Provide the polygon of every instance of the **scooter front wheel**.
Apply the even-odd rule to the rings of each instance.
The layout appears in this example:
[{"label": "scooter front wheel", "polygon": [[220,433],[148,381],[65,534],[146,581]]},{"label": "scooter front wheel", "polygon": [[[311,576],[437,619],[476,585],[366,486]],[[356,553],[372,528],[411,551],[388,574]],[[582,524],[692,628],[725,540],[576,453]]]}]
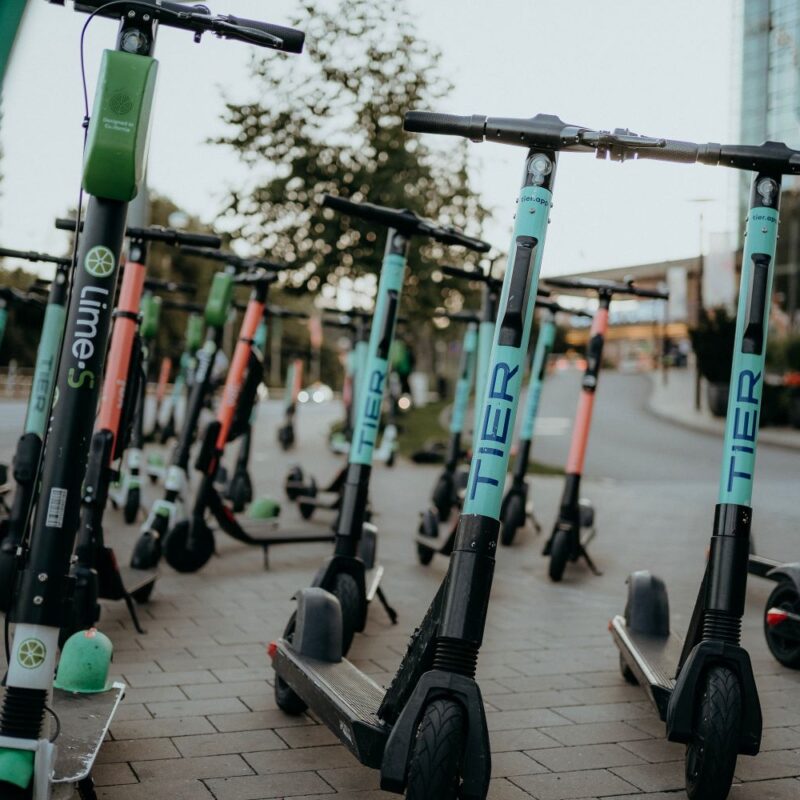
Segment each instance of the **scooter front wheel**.
[{"label": "scooter front wheel", "polygon": [[214,537],[209,527],[203,521],[195,521],[194,531],[189,520],[184,520],[179,523],[168,532],[164,540],[164,555],[167,561],[176,571],[184,573],[193,573],[202,568],[210,559],[214,552]]},{"label": "scooter front wheel", "polygon": [[732,784],[738,753],[738,734],[741,725],[742,707],[741,687],[737,675],[725,666],[714,666],[709,668],[703,679],[701,697],[697,708],[692,742],[687,745],[685,761],[686,792],[690,800],[726,800]]},{"label": "scooter front wheel", "polygon": [[501,533],[501,544],[504,546],[511,546],[515,539],[517,531],[524,523],[525,517],[524,498],[517,494],[513,494],[509,499],[503,514]]},{"label": "scooter front wheel", "polygon": [[429,704],[426,708],[416,733],[409,769],[409,775],[406,796],[407,800],[457,800],[465,745],[466,721],[464,710],[458,702],[445,698],[440,698]]},{"label": "scooter front wheel", "polygon": [[123,512],[123,517],[126,524],[133,524],[137,517],[141,503],[141,496],[139,487],[133,487],[129,489],[126,499]]},{"label": "scooter front wheel", "polygon": [[[298,716],[307,710],[307,705],[291,688],[283,679],[276,675],[274,686],[274,694],[277,706],[286,713],[293,716]],[[288,622],[284,631],[283,638],[290,643],[292,642],[296,624],[296,612],[293,612]]]},{"label": "scooter front wheel", "polygon": [[138,569],[152,569],[157,566],[161,558],[161,540],[159,534],[154,531],[146,531],[140,535],[135,545],[130,562],[131,567]]},{"label": "scooter front wheel", "polygon": [[552,581],[557,582],[561,582],[570,554],[570,531],[563,529],[559,529],[555,531],[550,544],[550,559],[548,572]]},{"label": "scooter front wheel", "polygon": [[778,662],[784,666],[793,669],[800,669],[800,642],[796,638],[784,635],[781,624],[772,624],[769,613],[771,609],[777,609],[794,614],[800,614],[800,596],[794,584],[790,581],[785,580],[777,584],[771,592],[766,605],[764,617],[764,626],[765,636],[769,650]]}]

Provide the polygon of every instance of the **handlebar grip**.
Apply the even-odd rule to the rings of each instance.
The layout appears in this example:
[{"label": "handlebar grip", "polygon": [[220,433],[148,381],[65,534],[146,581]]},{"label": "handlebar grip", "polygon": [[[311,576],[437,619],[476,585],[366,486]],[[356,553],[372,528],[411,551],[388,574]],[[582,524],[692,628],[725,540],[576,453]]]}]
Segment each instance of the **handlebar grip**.
[{"label": "handlebar grip", "polygon": [[634,288],[631,294],[641,297],[666,300],[669,300],[669,292],[655,289],[650,289]]},{"label": "handlebar grip", "polygon": [[660,147],[647,147],[635,150],[637,159],[643,159],[664,161],[682,163],[694,163],[698,160],[699,150],[698,144],[685,141],[667,139],[664,146]]},{"label": "handlebar grip", "polygon": [[[57,218],[55,221],[55,227],[60,230],[75,231],[76,229],[76,221],[72,219],[62,218]],[[83,223],[82,221],[81,227],[83,227]]]},{"label": "handlebar grip", "polygon": [[405,130],[411,132],[461,136],[476,141],[483,141],[485,137],[486,117],[479,115],[466,116],[438,113],[434,112],[410,111],[405,114],[403,126]]},{"label": "handlebar grip", "polygon": [[[279,25],[227,15],[222,19],[226,22],[237,27],[244,28],[277,37],[282,40],[282,45],[272,44],[266,45],[283,52],[299,54],[303,51],[305,32]],[[235,31],[225,31],[220,34],[225,38],[234,39],[250,43],[254,43],[252,38],[248,38],[246,31],[243,31],[241,36],[237,35]]]},{"label": "handlebar grip", "polygon": [[220,237],[212,234],[188,233],[178,232],[176,239],[177,244],[191,246],[214,248],[219,248],[223,245]]},{"label": "handlebar grip", "polygon": [[482,282],[487,282],[487,277],[484,273],[477,271],[467,270],[449,265],[445,265],[440,268],[443,273],[451,277],[455,277]]},{"label": "handlebar grip", "polygon": [[438,228],[430,232],[431,237],[444,244],[462,246],[475,252],[486,253],[491,249],[491,245],[484,241],[466,235],[452,228]]}]

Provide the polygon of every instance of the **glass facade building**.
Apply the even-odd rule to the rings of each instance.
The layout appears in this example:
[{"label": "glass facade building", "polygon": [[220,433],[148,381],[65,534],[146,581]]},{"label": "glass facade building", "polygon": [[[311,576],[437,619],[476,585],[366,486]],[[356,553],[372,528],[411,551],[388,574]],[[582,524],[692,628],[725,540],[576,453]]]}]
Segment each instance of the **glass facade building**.
[{"label": "glass facade building", "polygon": [[[800,149],[800,0],[741,0],[741,54],[740,139],[743,143],[758,144],[768,140],[783,142],[794,149]],[[781,214],[781,233],[776,261],[776,301],[786,316],[786,322],[797,330],[800,326],[800,182],[797,177],[785,177],[783,183],[784,192]],[[751,175],[742,175],[740,209],[745,212]]]}]

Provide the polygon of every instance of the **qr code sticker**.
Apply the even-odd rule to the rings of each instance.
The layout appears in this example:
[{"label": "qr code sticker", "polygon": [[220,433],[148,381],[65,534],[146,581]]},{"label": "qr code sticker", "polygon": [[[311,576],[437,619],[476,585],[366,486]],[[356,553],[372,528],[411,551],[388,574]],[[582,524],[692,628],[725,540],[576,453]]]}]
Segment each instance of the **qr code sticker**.
[{"label": "qr code sticker", "polygon": [[50,495],[47,512],[45,526],[50,527],[60,528],[63,526],[68,490],[63,488],[52,488]]}]

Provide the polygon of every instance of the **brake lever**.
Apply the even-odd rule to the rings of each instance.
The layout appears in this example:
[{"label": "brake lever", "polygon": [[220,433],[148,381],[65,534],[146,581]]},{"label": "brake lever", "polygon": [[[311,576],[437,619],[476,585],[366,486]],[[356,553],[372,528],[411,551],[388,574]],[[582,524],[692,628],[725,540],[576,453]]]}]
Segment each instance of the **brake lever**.
[{"label": "brake lever", "polygon": [[248,36],[256,42],[261,42],[279,48],[284,44],[284,40],[279,37],[264,31],[232,23],[224,17],[214,19],[213,28],[214,33],[219,37],[224,37],[226,32],[228,33]]}]

